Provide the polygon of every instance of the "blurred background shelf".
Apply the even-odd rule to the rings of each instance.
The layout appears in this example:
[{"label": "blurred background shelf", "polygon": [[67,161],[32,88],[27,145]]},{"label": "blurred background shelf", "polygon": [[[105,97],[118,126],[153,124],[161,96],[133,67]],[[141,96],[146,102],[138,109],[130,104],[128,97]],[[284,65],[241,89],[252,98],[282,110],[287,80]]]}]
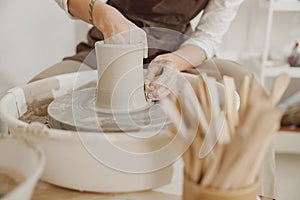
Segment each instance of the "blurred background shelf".
[{"label": "blurred background shelf", "polygon": [[275,135],[274,139],[275,147],[274,145],[275,151],[276,153],[293,154],[300,154],[300,128],[293,130],[284,129],[280,129]]},{"label": "blurred background shelf", "polygon": [[[292,11],[290,12],[296,11],[300,11],[300,1],[296,0],[272,0],[274,1],[273,4],[273,10],[276,11]],[[262,4],[266,4],[270,3],[271,0],[261,0]]]},{"label": "blurred background shelf", "polygon": [[274,2],[274,7],[272,8],[276,11],[300,11],[300,1],[282,0],[278,0]]},{"label": "blurred background shelf", "polygon": [[300,1],[298,0],[261,0],[260,2],[264,4],[267,4],[268,8],[268,12],[267,23],[264,47],[262,58],[261,75],[260,75],[262,83],[265,85],[265,79],[271,77],[275,77],[284,72],[288,73],[292,78],[300,78],[300,69],[287,66],[279,67],[270,67],[270,61],[268,60],[270,51],[270,43],[272,34],[272,30],[273,22],[275,23],[274,18],[274,12],[279,11],[292,11],[290,12],[296,11],[300,12]]},{"label": "blurred background shelf", "polygon": [[294,129],[290,130],[285,128],[281,128],[275,135],[274,140],[275,156],[276,168],[275,166],[276,174],[276,183],[277,187],[278,195],[276,199],[281,200],[299,200],[299,195],[300,173],[299,171],[300,167],[300,129]]},{"label": "blurred background shelf", "polygon": [[286,66],[272,67],[265,67],[262,72],[264,77],[275,77],[282,73],[286,73],[292,78],[300,78],[300,67],[291,67],[287,65]]}]

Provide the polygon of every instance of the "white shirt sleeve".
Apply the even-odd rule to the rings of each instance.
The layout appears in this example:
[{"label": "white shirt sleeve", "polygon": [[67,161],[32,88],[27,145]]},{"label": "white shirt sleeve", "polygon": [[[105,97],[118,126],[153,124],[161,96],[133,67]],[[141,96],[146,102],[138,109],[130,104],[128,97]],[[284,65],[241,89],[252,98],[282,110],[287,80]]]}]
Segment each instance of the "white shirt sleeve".
[{"label": "white shirt sleeve", "polygon": [[58,5],[63,9],[70,18],[75,19],[76,19],[76,18],[72,16],[69,12],[68,7],[68,0],[55,0]]},{"label": "white shirt sleeve", "polygon": [[197,46],[201,48],[205,51],[207,58],[210,58],[215,55],[217,49],[221,42],[224,35],[228,30],[231,23],[235,17],[237,13],[238,9],[240,5],[244,0],[210,0],[195,30],[191,35],[191,37],[184,42],[181,46],[187,45],[188,44]]}]

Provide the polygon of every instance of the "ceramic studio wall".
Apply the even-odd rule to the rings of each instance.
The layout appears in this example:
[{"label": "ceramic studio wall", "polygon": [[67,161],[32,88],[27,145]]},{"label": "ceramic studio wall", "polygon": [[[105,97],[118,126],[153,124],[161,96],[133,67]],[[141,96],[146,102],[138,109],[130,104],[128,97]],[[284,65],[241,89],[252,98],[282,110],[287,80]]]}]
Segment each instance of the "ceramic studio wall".
[{"label": "ceramic studio wall", "polygon": [[[54,0],[44,0],[40,1],[34,0],[1,0],[0,3],[0,97],[11,87],[25,83],[29,80],[36,74],[44,69],[61,60],[65,56],[73,54],[75,50],[75,44],[79,41],[85,38],[85,33],[87,29],[87,25],[78,21],[71,21],[60,8],[56,4]],[[77,34],[74,34],[76,29]],[[83,31],[77,31],[81,29]]]}]

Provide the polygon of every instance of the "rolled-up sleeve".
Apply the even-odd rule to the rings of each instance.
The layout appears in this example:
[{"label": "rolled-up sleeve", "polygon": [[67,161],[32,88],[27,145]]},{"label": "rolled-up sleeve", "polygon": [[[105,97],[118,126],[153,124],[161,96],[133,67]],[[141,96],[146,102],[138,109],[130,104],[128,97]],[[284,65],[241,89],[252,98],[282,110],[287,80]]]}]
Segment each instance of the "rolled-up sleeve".
[{"label": "rolled-up sleeve", "polygon": [[221,43],[223,37],[228,30],[232,21],[235,17],[237,13],[239,7],[244,0],[210,0],[198,24],[195,29],[190,38],[185,41],[181,46],[188,45],[193,45],[197,46],[201,48],[205,51],[207,58],[210,58],[215,55],[217,49]]},{"label": "rolled-up sleeve", "polygon": [[69,12],[68,7],[68,0],[55,0],[58,5],[64,10],[67,15],[68,16],[73,19],[77,19],[76,18],[72,16]]}]

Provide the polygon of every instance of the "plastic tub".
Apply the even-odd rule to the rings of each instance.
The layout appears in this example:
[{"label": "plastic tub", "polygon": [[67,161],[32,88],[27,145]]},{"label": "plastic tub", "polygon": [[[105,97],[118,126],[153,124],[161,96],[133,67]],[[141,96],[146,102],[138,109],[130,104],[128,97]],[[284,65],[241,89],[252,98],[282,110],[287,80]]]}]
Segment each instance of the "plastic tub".
[{"label": "plastic tub", "polygon": [[[173,145],[167,145],[171,140],[173,136],[167,131],[163,131],[150,139],[144,140],[134,136],[147,133],[141,133],[137,132],[132,135],[121,133],[101,133],[79,132],[64,130],[53,129],[47,128],[43,123],[27,123],[19,119],[22,116],[29,111],[43,104],[46,104],[55,98],[97,80],[97,71],[88,71],[57,76],[38,81],[19,87],[11,89],[0,101],[0,115],[2,119],[6,124],[10,133],[23,135],[39,145],[44,149],[47,161],[44,172],[41,179],[56,185],[81,191],[104,192],[129,192],[146,190],[156,188],[169,183],[172,177],[172,162],[168,161],[168,157],[175,151]],[[163,155],[157,152],[158,149],[164,151]]]}]

